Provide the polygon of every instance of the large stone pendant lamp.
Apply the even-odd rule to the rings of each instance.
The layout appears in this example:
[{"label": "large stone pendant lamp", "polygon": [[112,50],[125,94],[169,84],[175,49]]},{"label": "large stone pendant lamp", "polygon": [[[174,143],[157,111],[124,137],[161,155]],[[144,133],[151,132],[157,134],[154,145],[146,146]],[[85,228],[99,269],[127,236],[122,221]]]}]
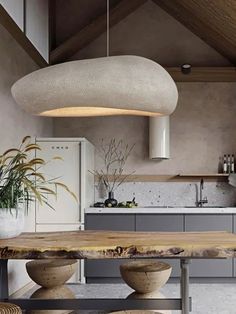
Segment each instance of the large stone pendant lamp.
[{"label": "large stone pendant lamp", "polygon": [[11,91],[14,98],[21,108],[27,112],[34,115],[54,117],[77,117],[98,116],[121,115],[135,115],[155,117],[163,115],[168,116],[174,111],[177,103],[178,93],[175,83],[169,74],[162,66],[151,60],[143,57],[131,55],[113,56],[109,56],[109,0],[107,0],[107,57],[74,61],[68,62],[47,67],[31,73],[17,81],[12,87]]},{"label": "large stone pendant lamp", "polygon": [[149,116],[168,115],[172,113],[176,107],[178,95],[177,89],[173,80],[166,70],[155,62],[145,58],[137,56],[113,56],[101,58],[91,59],[68,62],[47,67],[31,73],[17,81],[12,87],[12,94],[17,103],[27,112],[34,115],[57,117],[105,116],[110,115],[138,115]]}]

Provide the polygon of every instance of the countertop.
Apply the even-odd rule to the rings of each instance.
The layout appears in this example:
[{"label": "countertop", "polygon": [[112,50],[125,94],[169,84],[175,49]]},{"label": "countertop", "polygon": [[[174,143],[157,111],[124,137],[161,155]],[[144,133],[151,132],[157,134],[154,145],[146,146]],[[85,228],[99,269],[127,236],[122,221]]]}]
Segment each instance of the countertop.
[{"label": "countertop", "polygon": [[178,257],[195,258],[227,258],[236,256],[236,234],[228,232],[154,232],[120,231],[108,231],[88,230],[86,231],[74,231],[34,233],[23,233],[19,236],[13,239],[2,239],[0,242],[0,259],[52,259],[56,258],[71,259],[110,259],[142,257],[163,257],[174,258]]},{"label": "countertop", "polygon": [[85,209],[85,214],[100,214],[98,213],[105,214],[236,214],[236,207],[145,207],[123,208],[97,208],[91,207]]}]

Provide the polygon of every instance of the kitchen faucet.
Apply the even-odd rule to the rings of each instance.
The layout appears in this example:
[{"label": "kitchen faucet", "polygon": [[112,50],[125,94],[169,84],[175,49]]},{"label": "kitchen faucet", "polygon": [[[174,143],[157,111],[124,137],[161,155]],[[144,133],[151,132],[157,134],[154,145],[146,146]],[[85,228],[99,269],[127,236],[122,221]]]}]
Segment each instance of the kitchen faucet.
[{"label": "kitchen faucet", "polygon": [[203,207],[203,203],[204,204],[208,203],[207,197],[204,197],[203,199],[202,192],[204,188],[204,181],[202,177],[200,181],[199,192],[199,199],[198,196],[198,188],[197,191],[196,206],[199,207]]}]

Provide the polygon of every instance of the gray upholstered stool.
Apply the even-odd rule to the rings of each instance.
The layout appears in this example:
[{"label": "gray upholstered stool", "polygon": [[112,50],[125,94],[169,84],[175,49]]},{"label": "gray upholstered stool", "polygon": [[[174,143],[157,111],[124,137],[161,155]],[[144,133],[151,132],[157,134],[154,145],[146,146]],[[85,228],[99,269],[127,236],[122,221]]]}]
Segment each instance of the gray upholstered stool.
[{"label": "gray upholstered stool", "polygon": [[2,302],[0,302],[0,314],[21,314],[22,312],[20,308],[16,305],[8,303]]}]

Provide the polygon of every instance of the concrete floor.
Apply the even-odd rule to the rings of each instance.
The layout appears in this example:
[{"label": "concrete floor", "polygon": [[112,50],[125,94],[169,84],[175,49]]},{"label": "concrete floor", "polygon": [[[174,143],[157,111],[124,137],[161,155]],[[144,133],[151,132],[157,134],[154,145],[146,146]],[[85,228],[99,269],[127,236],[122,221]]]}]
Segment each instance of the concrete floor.
[{"label": "concrete floor", "polygon": [[[190,284],[190,295],[193,300],[193,311],[190,313],[197,314],[236,314],[236,284]],[[77,297],[91,298],[96,297],[103,297],[107,298],[111,297],[122,298],[126,298],[129,294],[133,292],[130,288],[123,284],[101,285],[91,284],[86,285],[71,285],[70,287]],[[179,285],[170,283],[166,285],[161,291],[161,294],[167,297],[174,298],[178,298],[180,294],[179,293]],[[164,314],[172,313],[169,311],[160,311]],[[84,311],[77,311],[76,313],[88,313],[89,312]],[[173,314],[182,313],[179,311],[172,311]],[[24,297],[27,297],[33,292],[31,291]],[[99,312],[94,311],[90,311],[89,313],[98,313]]]}]

